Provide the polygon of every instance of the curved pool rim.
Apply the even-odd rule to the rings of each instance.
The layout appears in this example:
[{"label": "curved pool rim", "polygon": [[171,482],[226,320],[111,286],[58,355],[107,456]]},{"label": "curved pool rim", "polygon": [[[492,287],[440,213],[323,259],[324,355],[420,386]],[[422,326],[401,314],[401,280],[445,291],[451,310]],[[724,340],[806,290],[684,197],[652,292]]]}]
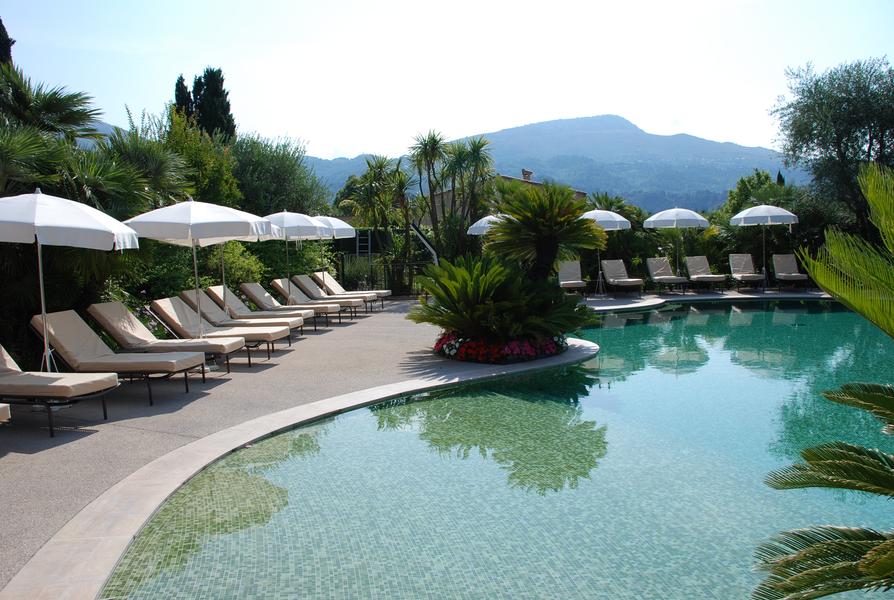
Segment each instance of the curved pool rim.
[{"label": "curved pool rim", "polygon": [[166,500],[184,484],[211,464],[228,454],[256,441],[310,422],[412,393],[434,390],[522,373],[529,373],[582,362],[595,356],[600,349],[596,343],[569,337],[569,347],[563,354],[528,362],[500,365],[464,364],[465,369],[448,377],[433,375],[426,378],[410,379],[332,397],[269,414],[214,433],[180,447],[152,461],[112,486],[86,506],[48,540],[0,592],[0,600],[41,598],[96,599],[134,538]]}]

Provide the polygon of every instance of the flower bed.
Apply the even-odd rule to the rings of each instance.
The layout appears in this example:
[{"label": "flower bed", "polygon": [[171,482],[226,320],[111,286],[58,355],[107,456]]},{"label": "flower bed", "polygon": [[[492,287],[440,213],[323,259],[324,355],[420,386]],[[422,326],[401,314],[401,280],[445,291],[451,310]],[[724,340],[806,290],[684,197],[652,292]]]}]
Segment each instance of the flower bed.
[{"label": "flower bed", "polygon": [[439,355],[452,359],[457,360],[495,364],[501,364],[526,361],[558,354],[564,351],[568,346],[565,336],[556,336],[543,340],[538,340],[531,338],[519,338],[504,342],[495,342],[478,339],[463,337],[453,331],[442,334],[435,343],[434,350]]}]

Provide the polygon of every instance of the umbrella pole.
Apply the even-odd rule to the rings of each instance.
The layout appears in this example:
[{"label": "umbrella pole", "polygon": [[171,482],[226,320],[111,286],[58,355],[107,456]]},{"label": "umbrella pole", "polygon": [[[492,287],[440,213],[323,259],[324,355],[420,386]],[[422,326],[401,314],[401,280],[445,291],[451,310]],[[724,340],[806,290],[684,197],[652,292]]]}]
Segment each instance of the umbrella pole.
[{"label": "umbrella pole", "polygon": [[222,292],[224,307],[224,311],[229,314],[230,312],[226,300],[227,288],[225,274],[224,247],[223,249],[224,244],[220,244],[220,254],[221,274],[221,278],[223,290]]},{"label": "umbrella pole", "polygon": [[768,284],[767,268],[766,263],[766,235],[765,237],[766,229],[766,225],[761,225],[762,233],[762,260],[763,264],[764,286],[764,290],[765,292]]},{"label": "umbrella pole", "polygon": [[42,253],[40,241],[36,241],[38,266],[39,284],[39,290],[40,296],[44,351],[42,356],[40,370],[50,372],[55,371],[55,363],[49,348],[46,303],[45,297],[44,278],[42,264]]},{"label": "umbrella pole", "polygon": [[603,280],[603,276],[601,266],[601,260],[600,249],[597,248],[597,277],[596,296],[605,296],[605,288]]},{"label": "umbrella pole", "polygon": [[291,281],[289,258],[289,253],[288,236],[286,235],[284,240],[285,242],[285,253],[286,261],[287,281]]},{"label": "umbrella pole", "polygon": [[195,294],[198,317],[199,333],[199,338],[204,338],[203,324],[203,320],[201,308],[201,300],[199,292],[199,280],[197,266],[197,260],[196,241],[193,239],[192,248],[195,284]]}]

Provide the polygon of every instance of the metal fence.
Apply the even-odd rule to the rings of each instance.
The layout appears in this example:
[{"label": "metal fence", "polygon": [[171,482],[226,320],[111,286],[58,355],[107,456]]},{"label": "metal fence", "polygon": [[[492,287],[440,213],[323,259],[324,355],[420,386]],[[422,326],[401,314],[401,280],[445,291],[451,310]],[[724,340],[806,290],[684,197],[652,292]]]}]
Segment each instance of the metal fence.
[{"label": "metal fence", "polygon": [[418,277],[431,262],[427,261],[387,261],[375,256],[364,256],[342,255],[339,266],[339,279],[346,289],[391,289],[394,296],[418,296],[422,291],[417,282]]}]

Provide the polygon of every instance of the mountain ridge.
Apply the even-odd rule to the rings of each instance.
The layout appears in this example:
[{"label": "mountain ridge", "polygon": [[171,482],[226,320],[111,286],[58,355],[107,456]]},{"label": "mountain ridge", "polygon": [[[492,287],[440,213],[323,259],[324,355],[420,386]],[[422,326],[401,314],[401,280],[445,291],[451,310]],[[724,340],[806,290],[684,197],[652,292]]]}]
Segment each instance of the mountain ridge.
[{"label": "mountain ridge", "polygon": [[[751,174],[755,168],[775,173],[781,170],[788,183],[808,183],[811,177],[805,171],[785,167],[782,156],[772,149],[742,146],[731,142],[718,142],[683,133],[668,135],[650,134],[619,115],[601,115],[539,122],[481,134],[489,140],[496,170],[501,174],[519,176],[522,169],[532,170],[536,181],[554,181],[588,192],[604,192],[621,196],[651,212],[677,206],[701,210],[714,208],[725,201],[728,190],[733,189],[739,178]],[[324,159],[308,156],[306,161],[333,194],[341,188],[349,175],[358,175],[365,171],[365,160],[369,153],[352,158]]]}]

